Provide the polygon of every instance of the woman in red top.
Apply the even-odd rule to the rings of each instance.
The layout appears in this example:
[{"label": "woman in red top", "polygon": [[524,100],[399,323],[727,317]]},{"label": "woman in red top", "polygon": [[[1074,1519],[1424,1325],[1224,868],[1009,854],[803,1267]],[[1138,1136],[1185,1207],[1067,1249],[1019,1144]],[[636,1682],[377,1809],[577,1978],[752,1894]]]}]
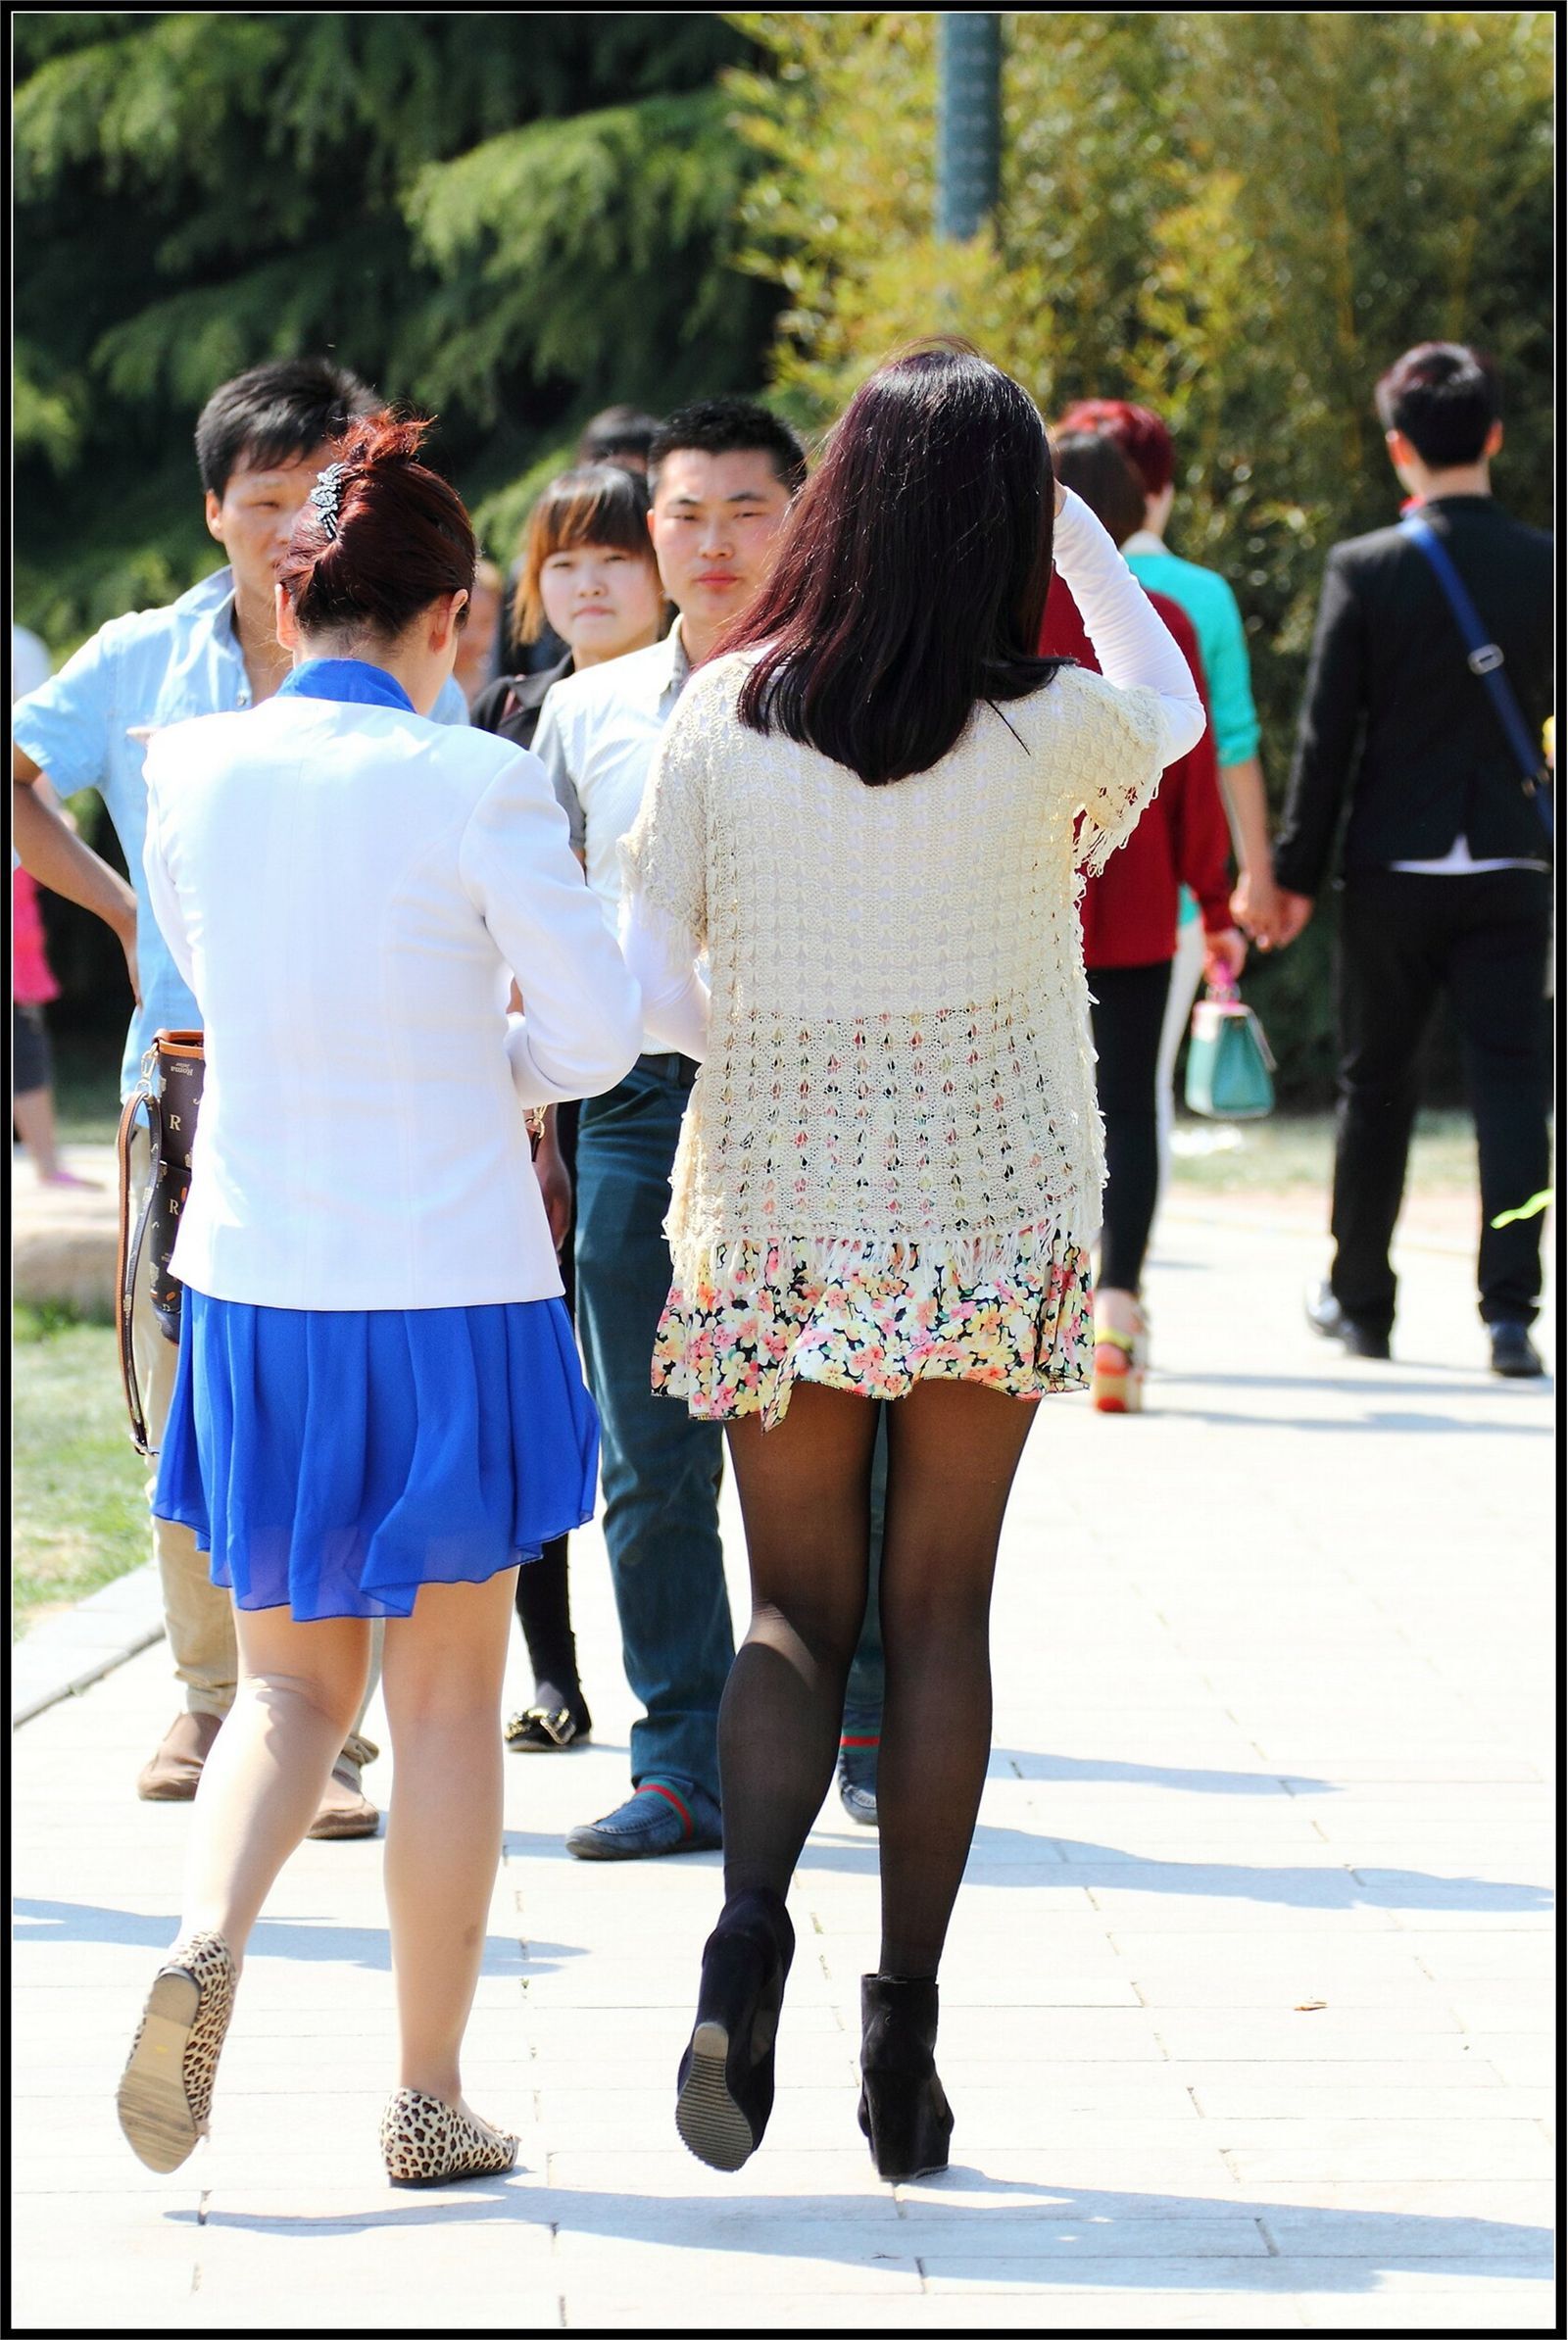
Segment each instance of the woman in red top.
[{"label": "woman in red top", "polygon": [[[1246,957],[1245,942],[1230,920],[1229,831],[1218,787],[1212,733],[1206,730],[1197,747],[1171,766],[1135,830],[1100,876],[1088,879],[1081,908],[1086,968],[1090,975],[1099,1100],[1105,1127],[1106,1185],[1096,1298],[1096,1343],[1092,1401],[1101,1411],[1125,1412],[1141,1409],[1149,1327],[1138,1296],[1159,1186],[1156,1085],[1159,1043],[1176,946],[1179,889],[1185,883],[1199,900],[1204,933],[1204,974],[1214,986],[1235,982]],[[1065,434],[1054,448],[1057,476],[1085,500],[1119,546],[1143,523],[1143,489],[1114,441],[1095,433]],[[1093,669],[1097,661],[1070,592],[1058,575],[1052,582],[1041,635],[1041,653],[1069,656]],[[1200,657],[1192,623],[1173,601],[1154,593],[1150,596],[1205,691]]]}]

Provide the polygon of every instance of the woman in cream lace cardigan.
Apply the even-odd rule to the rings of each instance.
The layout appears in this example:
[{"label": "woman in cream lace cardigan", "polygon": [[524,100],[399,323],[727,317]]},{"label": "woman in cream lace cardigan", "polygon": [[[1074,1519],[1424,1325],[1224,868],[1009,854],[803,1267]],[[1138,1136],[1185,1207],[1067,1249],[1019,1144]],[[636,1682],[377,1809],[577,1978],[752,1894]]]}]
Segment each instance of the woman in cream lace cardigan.
[{"label": "woman in cream lace cardigan", "polygon": [[[883,1929],[878,1972],[864,1978],[861,2121],[881,2174],[894,2179],[945,2165],[953,2119],[934,2069],[938,1962],[972,1833],[990,1745],[989,1602],[1004,1505],[1040,1395],[1085,1386],[1090,1340],[1089,1264],[1103,1174],[1075,902],[1077,869],[1099,865],[1133,827],[1164,766],[1200,737],[1204,717],[1185,661],[1088,508],[1054,490],[1044,425],[1024,391],[963,345],[940,345],[896,361],[857,394],[796,508],[770,584],[730,650],[693,679],[671,722],[624,855],[628,884],[623,939],[653,1041],[703,1059],[677,1160],[669,1231],[676,1274],[654,1357],[655,1386],[727,1426],[747,1533],[755,1610],[719,1716],[727,1900],[705,1953],[697,2023],[681,2069],[677,2125],[694,2153],[736,2169],[759,2144],[772,2100],[773,2039],[793,1939],[782,1897],[832,1775],[845,1679],[865,1604],[867,1481],[878,1399],[889,1401],[890,1474],[882,1598],[888,1687],[879,1769]],[[1103,672],[1034,655],[1054,545]]]}]

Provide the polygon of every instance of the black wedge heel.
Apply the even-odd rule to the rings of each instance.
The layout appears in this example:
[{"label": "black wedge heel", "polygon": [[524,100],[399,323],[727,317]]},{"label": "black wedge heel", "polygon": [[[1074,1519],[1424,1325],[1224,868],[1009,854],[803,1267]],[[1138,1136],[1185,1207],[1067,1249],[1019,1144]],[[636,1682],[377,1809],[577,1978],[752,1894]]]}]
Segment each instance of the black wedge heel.
[{"label": "black wedge heel", "polygon": [[732,1897],[705,1947],[696,2025],[678,2071],[677,2130],[689,2150],[708,2166],[729,2172],[741,2168],[762,2140],[774,2096],[774,2045],[785,1981],[795,1947],[793,1927],[780,1898],[760,1887]]},{"label": "black wedge heel", "polygon": [[895,2182],[946,2169],[955,2120],[935,2069],[934,2050],[938,2024],[938,1992],[935,1980],[875,1974],[862,1976],[862,2087],[858,2115],[860,2127],[868,2139],[879,2175]]}]

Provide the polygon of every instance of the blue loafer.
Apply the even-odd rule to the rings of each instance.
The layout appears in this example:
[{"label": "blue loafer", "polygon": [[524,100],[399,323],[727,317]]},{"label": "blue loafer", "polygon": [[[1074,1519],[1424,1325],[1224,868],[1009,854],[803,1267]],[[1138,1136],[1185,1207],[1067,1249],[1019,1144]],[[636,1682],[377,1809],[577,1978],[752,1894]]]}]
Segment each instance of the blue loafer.
[{"label": "blue loafer", "polygon": [[879,1736],[869,1734],[852,1735],[847,1731],[841,1742],[837,1771],[840,1799],[846,1814],[858,1825],[874,1828],[879,1824],[876,1790]]},{"label": "blue loafer", "polygon": [[706,1791],[687,1782],[644,1780],[622,1806],[598,1821],[577,1826],[567,1833],[566,1847],[575,1857],[591,1860],[626,1860],[722,1848],[720,1807]]}]

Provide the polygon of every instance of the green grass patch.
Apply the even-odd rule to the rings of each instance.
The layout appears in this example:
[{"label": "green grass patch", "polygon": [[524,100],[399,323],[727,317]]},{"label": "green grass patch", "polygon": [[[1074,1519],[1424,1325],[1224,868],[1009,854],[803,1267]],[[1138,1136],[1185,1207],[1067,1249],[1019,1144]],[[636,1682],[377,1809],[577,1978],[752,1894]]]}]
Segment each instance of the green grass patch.
[{"label": "green grass patch", "polygon": [[[1312,1187],[1327,1193],[1332,1177],[1334,1123],[1330,1114],[1277,1114],[1250,1124],[1228,1124],[1178,1117],[1172,1181],[1177,1191],[1276,1193]],[[1474,1188],[1477,1176],[1473,1123],[1465,1111],[1433,1111],[1419,1115],[1411,1151],[1407,1189],[1410,1194],[1465,1192]],[[1196,1140],[1204,1150],[1183,1150]]]},{"label": "green grass patch", "polygon": [[55,1039],[55,1103],[57,1138],[67,1144],[112,1143],[119,1123],[119,1066],[122,1038],[86,1040],[72,1036]]},{"label": "green grass patch", "polygon": [[67,1308],[20,1306],[13,1309],[13,1638],[18,1637],[44,1611],[75,1600],[144,1562],[151,1554],[145,1481],[147,1467],[130,1444],[120,1378],[116,1332],[108,1326],[80,1321]]}]

